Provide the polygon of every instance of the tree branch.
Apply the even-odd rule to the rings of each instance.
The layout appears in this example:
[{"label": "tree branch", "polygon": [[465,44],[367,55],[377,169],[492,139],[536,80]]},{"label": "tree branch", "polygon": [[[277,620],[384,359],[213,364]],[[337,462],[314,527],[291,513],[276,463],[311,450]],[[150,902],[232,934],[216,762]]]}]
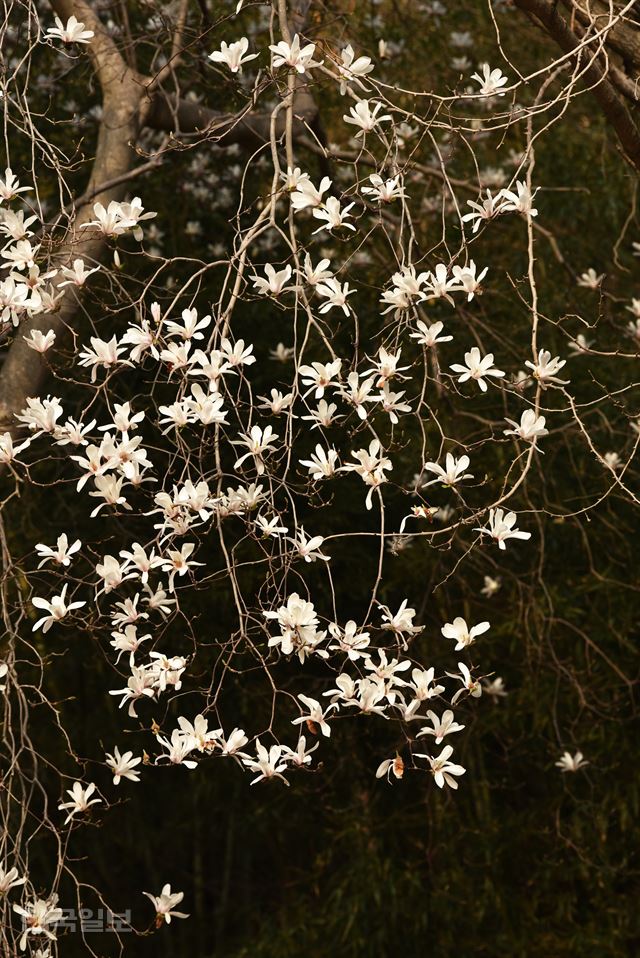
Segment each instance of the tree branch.
[{"label": "tree branch", "polygon": [[[584,79],[593,87],[592,92],[606,117],[614,129],[627,160],[640,172],[640,133],[635,121],[624,101],[608,77],[608,68],[602,64],[600,59],[594,59],[583,72]],[[576,56],[582,56],[585,49],[585,41],[580,41],[564,18],[558,11],[556,5],[546,0],[514,0],[515,6],[528,15],[533,22],[539,24],[566,54],[576,50]]]}]

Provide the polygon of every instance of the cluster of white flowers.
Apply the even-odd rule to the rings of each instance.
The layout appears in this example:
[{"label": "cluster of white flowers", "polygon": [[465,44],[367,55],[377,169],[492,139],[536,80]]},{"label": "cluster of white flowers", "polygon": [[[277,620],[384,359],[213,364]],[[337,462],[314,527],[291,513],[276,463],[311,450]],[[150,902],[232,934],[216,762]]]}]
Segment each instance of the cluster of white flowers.
[{"label": "cluster of white flowers", "polygon": [[[215,243],[206,249],[230,267],[217,303],[207,300],[199,265],[186,283],[167,278],[170,299],[149,281],[120,326],[99,319],[71,361],[91,400],[75,420],[57,395],[31,396],[16,417],[16,428],[0,435],[0,463],[20,479],[38,453],[62,460],[78,494],[76,507],[95,521],[95,543],[80,542],[72,530],[58,534],[55,544],[37,543],[32,629],[38,641],[54,644],[69,626],[88,621],[110,657],[120,687],[103,691],[117,699],[145,743],[103,754],[114,787],[138,783],[146,768],[182,765],[192,772],[209,760],[228,758],[256,784],[307,770],[343,718],[359,714],[402,723],[406,747],[380,763],[376,777],[400,780],[408,768],[430,773],[437,787],[456,789],[466,768],[454,761],[450,738],[466,729],[459,717],[483,695],[496,703],[508,695],[502,677],[485,674],[469,656],[485,645],[490,623],[458,603],[434,628],[442,650],[456,653],[452,672],[421,661],[424,614],[405,588],[396,596],[386,591],[386,562],[417,541],[462,537],[493,562],[477,593],[484,604],[501,591],[502,551],[532,537],[510,505],[555,417],[543,399],[566,396],[565,359],[540,346],[537,325],[528,350],[515,359],[497,335],[495,356],[484,339],[487,326],[472,322],[490,268],[471,259],[470,242],[483,242],[482,225],[504,214],[519,213],[513,227],[531,230],[538,212],[523,153],[511,158],[515,176],[494,165],[479,171],[481,195],[462,216],[451,197],[427,196],[418,212],[456,214],[463,241],[456,253],[444,241],[422,256],[410,224],[411,164],[403,159],[425,121],[390,102],[388,85],[377,83],[372,60],[349,44],[316,60],[316,46],[297,35],[270,45],[269,82],[287,98],[315,70],[352,101],[342,115],[353,160],[330,177],[295,165],[286,125],[284,163],[274,144],[271,188],[234,253]],[[170,723],[159,704],[180,691],[197,696],[197,642],[189,655],[178,638],[166,642],[164,626],[184,613],[190,593],[225,577],[239,618],[233,639],[267,671],[278,662],[288,667],[294,693],[276,701],[295,733],[287,745],[265,726],[234,728],[208,700]],[[53,267],[47,244],[35,242],[39,215],[18,205],[29,191],[8,167],[0,184],[0,305],[3,334],[18,336],[21,322],[54,311],[110,274],[106,262],[73,253]],[[344,539],[358,535],[378,544],[379,562],[367,612],[341,614],[331,580]],[[156,217],[138,198],[96,202],[78,225],[79,242],[103,244],[119,269],[121,238],[145,239],[142,224]],[[503,404],[499,428],[481,413],[474,442],[453,438],[437,421],[437,404],[444,395],[483,404],[497,394]],[[74,781],[57,807],[72,829],[86,816],[108,814],[108,796],[93,782]],[[61,913],[54,895],[13,906],[25,923],[20,948],[34,935],[53,940]],[[246,36],[216,48],[208,58],[234,86],[244,81],[243,68],[261,56]],[[268,351],[236,320],[245,303],[284,317]],[[327,531],[314,509],[357,489],[349,530]],[[376,227],[398,231],[386,265],[375,264],[375,290],[359,268],[374,263],[365,241]],[[508,78],[485,62],[472,77],[480,86],[469,99],[490,102],[507,94]],[[90,46],[95,33],[75,18],[56,19],[45,41]],[[219,179],[204,160],[192,158],[185,192],[202,202]],[[158,926],[188,915],[175,910],[184,896],[166,884],[152,900]],[[57,343],[54,330],[33,329],[25,338],[30,349],[44,355]],[[484,442],[509,450],[512,460],[501,476],[482,452]],[[624,335],[640,348],[640,299],[632,299]],[[264,579],[256,594],[242,595],[238,583],[244,563]],[[0,895],[26,884],[16,867],[0,866]],[[614,451],[598,456],[612,480],[620,480],[624,461]],[[578,333],[568,347],[579,367],[594,344]],[[147,225],[148,256],[161,258],[161,224]],[[600,290],[605,276],[589,267],[576,281],[584,289]],[[374,295],[376,332],[363,340],[361,320]],[[10,662],[0,662],[1,692],[10,695],[15,674]],[[567,751],[555,765],[573,773],[589,763]],[[467,33],[451,34],[451,45],[463,51],[473,43]],[[330,580],[333,608],[316,582],[320,573]],[[203,226],[190,220],[184,234],[198,242]],[[398,49],[381,39],[378,58],[390,59]],[[467,55],[454,58],[454,68],[470,69]],[[229,164],[228,176],[243,177],[242,165]],[[91,569],[84,577],[71,576],[82,562]],[[421,451],[408,424],[423,434]],[[286,99],[287,125],[296,112]]]}]

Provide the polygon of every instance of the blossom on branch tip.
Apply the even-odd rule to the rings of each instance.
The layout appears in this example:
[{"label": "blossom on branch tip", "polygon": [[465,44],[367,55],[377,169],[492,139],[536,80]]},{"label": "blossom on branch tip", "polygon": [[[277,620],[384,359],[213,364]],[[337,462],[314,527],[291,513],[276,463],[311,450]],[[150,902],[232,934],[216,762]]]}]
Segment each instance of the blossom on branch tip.
[{"label": "blossom on branch tip", "polygon": [[228,44],[224,41],[221,42],[220,49],[209,54],[208,59],[215,63],[221,63],[227,66],[232,73],[242,72],[242,68],[244,64],[258,57],[258,54],[248,54],[249,44],[249,40],[243,36],[240,40]]}]

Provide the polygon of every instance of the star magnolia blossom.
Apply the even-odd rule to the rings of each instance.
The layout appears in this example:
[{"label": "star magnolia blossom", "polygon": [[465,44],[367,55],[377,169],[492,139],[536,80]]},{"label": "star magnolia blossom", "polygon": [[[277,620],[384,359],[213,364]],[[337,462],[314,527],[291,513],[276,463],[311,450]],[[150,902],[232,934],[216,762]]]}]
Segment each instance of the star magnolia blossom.
[{"label": "star magnolia blossom", "polygon": [[557,377],[557,373],[566,365],[566,360],[562,360],[557,356],[552,358],[550,352],[540,348],[537,358],[537,362],[525,361],[525,365],[532,370],[533,375],[540,383],[544,387],[549,383],[554,383],[560,385],[567,385],[569,381],[562,380]]},{"label": "star magnolia blossom", "polygon": [[582,768],[589,764],[584,758],[582,752],[578,751],[572,756],[568,751],[565,751],[555,765],[560,768],[563,773],[570,772],[576,772]]},{"label": "star magnolia blossom", "polygon": [[546,419],[542,416],[537,416],[533,409],[527,409],[522,413],[520,423],[507,419],[506,420],[513,428],[509,430],[504,430],[504,435],[513,435],[530,442],[542,437],[548,435],[548,431],[545,427]]},{"label": "star magnolia blossom", "polygon": [[459,651],[474,643],[476,638],[480,635],[484,634],[490,627],[490,623],[486,621],[480,623],[469,629],[465,620],[461,617],[456,617],[452,623],[447,623],[442,627],[441,632],[445,638],[452,639],[456,641],[455,651]]},{"label": "star magnolia blossom", "polygon": [[483,392],[487,392],[487,385],[485,381],[485,377],[494,377],[499,378],[504,376],[506,372],[493,367],[494,356],[491,352],[482,358],[480,351],[477,347],[472,347],[469,352],[465,353],[465,365],[459,364],[453,364],[450,367],[454,372],[461,373],[457,381],[461,384],[471,379],[476,381]]},{"label": "star magnolia blossom", "polygon": [[439,745],[447,735],[463,730],[466,726],[458,724],[454,720],[454,713],[450,710],[446,710],[439,719],[437,715],[434,711],[430,710],[426,713],[431,723],[431,727],[427,726],[423,727],[418,733],[417,738],[426,735],[434,736],[435,745]]},{"label": "star magnolia blossom", "polygon": [[242,72],[242,66],[246,63],[257,58],[258,54],[248,54],[249,42],[245,36],[239,40],[228,44],[224,41],[221,42],[220,49],[211,53],[208,58],[215,63],[220,63],[226,65],[232,73]]},{"label": "star magnolia blossom", "polygon": [[321,65],[322,61],[314,61],[313,56],[315,52],[315,44],[311,43],[301,47],[299,35],[295,34],[290,44],[282,39],[278,44],[269,46],[269,50],[274,54],[273,61],[274,70],[286,65],[302,74],[310,69]]},{"label": "star magnolia blossom", "polygon": [[78,538],[70,545],[66,534],[62,533],[57,539],[56,548],[54,549],[41,543],[37,544],[35,548],[37,553],[42,559],[38,566],[39,569],[50,560],[64,567],[68,567],[72,561],[71,557],[81,549],[81,542]]},{"label": "star magnolia blossom", "polygon": [[490,509],[488,527],[483,527],[475,528],[474,530],[490,536],[496,540],[501,550],[506,548],[505,542],[512,538],[526,540],[531,539],[531,533],[518,530],[515,526],[517,519],[516,513],[510,512],[506,513],[500,508]]},{"label": "star magnolia blossom", "polygon": [[29,935],[43,935],[52,941],[56,940],[56,933],[50,926],[54,926],[63,919],[63,910],[57,906],[57,896],[53,895],[48,899],[38,899],[28,903],[24,906],[13,904],[13,911],[22,917],[24,930],[19,943],[20,950],[25,951]]},{"label": "star magnolia blossom", "polygon": [[504,96],[502,89],[508,83],[508,79],[502,73],[499,69],[491,69],[487,62],[480,66],[481,74],[476,73],[472,75],[472,79],[476,80],[480,85],[480,93],[485,96],[491,96],[495,95]]},{"label": "star magnolia blossom", "polygon": [[90,30],[85,30],[85,24],[77,20],[76,16],[70,16],[65,25],[58,16],[53,17],[57,26],[48,28],[46,32],[48,37],[61,40],[65,43],[74,43],[88,44],[94,36],[94,31]]},{"label": "star magnolia blossom", "polygon": [[38,620],[32,627],[32,631],[36,631],[42,626],[42,632],[46,634],[53,624],[64,618],[70,611],[84,607],[87,603],[83,601],[79,601],[68,603],[66,601],[66,592],[69,584],[65,584],[60,595],[54,596],[50,601],[39,597],[32,598],[32,603],[35,608],[46,611],[47,614]]},{"label": "star magnolia blossom", "polygon": [[159,896],[155,896],[147,892],[142,893],[150,899],[154,906],[156,911],[156,926],[158,927],[164,922],[170,924],[172,918],[189,918],[188,914],[175,911],[174,908],[184,899],[184,892],[171,892],[171,885],[167,883],[163,887]]},{"label": "star magnolia blossom", "polygon": [[349,83],[351,82],[363,89],[365,88],[360,79],[374,70],[370,57],[364,56],[356,57],[352,46],[349,44],[340,52],[341,60],[338,64],[338,70],[340,78],[340,91],[341,95],[345,95],[347,91]]},{"label": "star magnolia blossom", "polygon": [[447,746],[441,750],[440,755],[434,758],[429,755],[416,753],[415,757],[428,759],[435,783],[440,789],[447,785],[456,791],[458,787],[458,783],[455,778],[461,776],[467,771],[463,767],[455,764],[449,761],[453,751],[452,746]]},{"label": "star magnolia blossom", "polygon": [[58,809],[70,811],[65,821],[65,825],[77,814],[86,812],[90,806],[102,802],[101,798],[90,799],[90,796],[96,791],[96,787],[94,783],[90,783],[88,786],[84,787],[81,782],[75,782],[71,789],[67,789],[67,793],[70,797],[70,801],[59,804]]},{"label": "star magnolia blossom", "polygon": [[375,102],[372,107],[369,100],[359,100],[350,110],[349,115],[342,116],[345,122],[357,126],[359,129],[355,137],[360,137],[373,130],[381,123],[387,121],[391,121],[392,117],[387,114],[382,116],[378,116],[380,110],[383,108],[381,103]]},{"label": "star magnolia blossom", "polygon": [[437,478],[426,483],[421,488],[426,488],[434,483],[441,482],[445,486],[454,486],[459,482],[468,479],[472,479],[474,475],[465,472],[470,463],[469,457],[464,455],[457,460],[451,453],[447,453],[444,468],[434,462],[428,462],[424,464],[424,469],[435,474]]}]

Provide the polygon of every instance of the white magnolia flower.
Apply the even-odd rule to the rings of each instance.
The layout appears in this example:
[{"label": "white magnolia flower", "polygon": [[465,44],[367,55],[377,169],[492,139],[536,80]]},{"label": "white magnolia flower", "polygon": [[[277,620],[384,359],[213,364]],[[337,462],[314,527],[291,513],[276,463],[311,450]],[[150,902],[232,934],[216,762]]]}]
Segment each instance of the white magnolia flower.
[{"label": "white magnolia flower", "polygon": [[73,268],[62,267],[61,271],[66,280],[58,284],[60,289],[68,285],[75,285],[79,287],[83,286],[88,277],[99,270],[100,266],[90,269],[86,269],[83,259],[77,258],[73,260]]},{"label": "white magnolia flower", "polygon": [[23,918],[23,933],[20,939],[19,946],[21,951],[25,951],[29,935],[43,935],[52,941],[56,941],[56,932],[49,926],[54,926],[63,919],[63,910],[57,906],[57,896],[53,895],[48,899],[38,899],[27,903],[25,907],[17,904],[13,904],[13,911]]},{"label": "white magnolia flower", "polygon": [[351,216],[350,211],[355,204],[351,203],[343,208],[340,206],[340,202],[335,196],[329,196],[322,207],[316,207],[311,211],[314,218],[325,221],[322,225],[315,230],[314,234],[326,230],[330,231],[342,227],[355,231],[356,229],[355,225],[346,222],[346,218]]},{"label": "white magnolia flower", "polygon": [[372,509],[372,495],[374,490],[387,481],[385,471],[393,469],[392,462],[384,455],[379,439],[372,439],[367,450],[363,449],[350,452],[356,462],[346,464],[341,468],[346,471],[354,471],[370,488],[365,503],[367,510]]},{"label": "white magnolia flower", "polygon": [[582,752],[578,751],[572,756],[568,751],[565,751],[555,765],[560,768],[563,773],[570,772],[576,772],[580,769],[589,764],[584,758]]},{"label": "white magnolia flower", "polygon": [[274,537],[288,532],[288,527],[283,526],[279,517],[275,516],[270,519],[259,515],[254,523],[258,528],[264,538]]},{"label": "white magnolia flower", "polygon": [[269,611],[262,613],[267,620],[276,620],[281,630],[281,635],[277,637],[272,637],[269,641],[269,647],[280,645],[283,655],[289,655],[295,650],[309,645],[313,646],[317,636],[316,628],[319,623],[313,604],[301,598],[298,593],[292,593],[287,600],[286,605],[281,606],[275,611]]},{"label": "white magnolia flower", "polygon": [[[196,742],[189,734],[185,734],[181,729],[173,729],[170,739],[157,734],[158,741],[167,752],[162,757],[168,759],[171,764],[176,765],[181,765],[190,770],[197,768],[198,763],[188,757],[193,752],[196,747]],[[163,676],[166,680],[166,670],[163,670]]]},{"label": "white magnolia flower", "polygon": [[199,319],[197,309],[191,308],[189,309],[184,309],[181,314],[182,322],[180,323],[163,318],[162,322],[162,326],[166,329],[168,334],[179,336],[183,341],[192,340],[196,340],[201,341],[204,337],[204,330],[210,326],[211,322],[211,317],[209,314]]},{"label": "white magnolia flower", "polygon": [[257,739],[256,744],[256,760],[246,756],[242,756],[242,763],[252,771],[260,773],[252,780],[251,785],[267,779],[278,778],[287,785],[289,784],[282,773],[287,769],[283,746],[274,743],[269,750]]},{"label": "white magnolia flower", "polygon": [[248,54],[249,44],[249,40],[243,36],[240,40],[228,44],[224,41],[221,42],[220,49],[211,53],[208,58],[213,62],[225,64],[229,68],[232,73],[242,72],[242,66],[246,63],[256,58],[259,54]]},{"label": "white magnolia flower", "polygon": [[545,427],[546,420],[544,416],[537,416],[535,410],[531,409],[527,409],[522,413],[520,422],[519,424],[514,421],[507,418],[506,422],[510,424],[513,428],[508,430],[504,430],[504,435],[513,435],[530,442],[542,437],[548,435],[548,431]]},{"label": "white magnolia flower", "polygon": [[393,758],[384,760],[378,767],[376,771],[376,778],[380,779],[386,776],[388,781],[391,782],[391,774],[398,780],[402,779],[404,772],[404,762],[401,756],[397,755]]},{"label": "white magnolia flower", "polygon": [[237,754],[242,747],[247,744],[248,739],[243,729],[238,728],[234,728],[228,737],[220,737],[219,742],[222,755],[228,756]]},{"label": "white magnolia flower", "polygon": [[341,79],[340,86],[340,91],[341,95],[345,95],[347,91],[349,82],[353,82],[358,86],[365,89],[360,79],[374,70],[371,59],[366,56],[356,57],[352,46],[349,44],[341,50],[341,60],[338,64],[338,71]]},{"label": "white magnolia flower", "polygon": [[136,766],[142,762],[142,757],[134,757],[132,751],[127,751],[122,754],[116,746],[113,753],[106,753],[106,763],[113,773],[113,784],[118,785],[123,778],[134,782],[140,781],[140,772],[136,770]]},{"label": "white magnolia flower", "polygon": [[88,44],[95,34],[90,30],[85,30],[85,24],[77,20],[76,16],[70,16],[65,25],[58,16],[54,16],[56,26],[48,28],[46,32],[47,36],[53,39],[59,39],[65,43],[75,43]]},{"label": "white magnolia flower", "polygon": [[440,755],[434,758],[428,755],[416,753],[416,757],[425,758],[429,761],[436,785],[440,788],[444,788],[445,784],[455,790],[459,787],[455,778],[465,774],[465,768],[449,761],[453,751],[452,746],[447,746],[441,750]]},{"label": "white magnolia flower", "polygon": [[352,661],[356,661],[362,657],[365,649],[369,647],[370,641],[370,633],[366,632],[360,632],[356,622],[350,619],[345,625],[344,630],[336,623],[330,623],[328,628],[329,632],[336,641],[337,644],[330,646],[330,650],[345,652]]},{"label": "white magnolia flower", "polygon": [[577,356],[583,356],[589,353],[590,349],[593,344],[593,340],[587,340],[583,333],[576,336],[575,340],[569,342],[568,347],[574,357]]},{"label": "white magnolia flower", "polygon": [[463,290],[467,293],[467,301],[471,301],[477,292],[481,292],[481,283],[488,271],[488,267],[486,267],[476,276],[476,263],[472,259],[467,266],[462,267],[455,265],[453,267],[453,279],[457,283],[459,288]]},{"label": "white magnolia flower", "polygon": [[373,103],[373,108],[369,100],[358,100],[355,105],[350,108],[349,115],[344,115],[343,120],[347,123],[357,126],[359,128],[356,137],[361,137],[366,133],[371,131],[381,123],[393,119],[390,115],[386,114],[382,116],[378,116],[379,112],[383,107],[382,103],[378,102]]},{"label": "white magnolia flower", "polygon": [[578,286],[594,290],[599,288],[601,283],[604,278],[605,274],[597,274],[594,268],[589,268],[578,277],[576,281]]},{"label": "white magnolia flower", "polygon": [[317,481],[329,478],[336,472],[338,459],[338,453],[332,448],[325,450],[321,444],[317,444],[309,460],[300,460],[300,465],[307,467],[312,478]]},{"label": "white magnolia flower", "polygon": [[77,814],[86,812],[92,804],[102,803],[102,799],[98,797],[90,800],[90,796],[96,791],[96,786],[93,782],[85,787],[77,780],[71,788],[65,791],[70,796],[70,800],[59,804],[58,810],[70,811],[65,821],[65,825]]},{"label": "white magnolia flower", "polygon": [[492,680],[482,680],[482,687],[485,694],[492,698],[495,705],[502,698],[506,697],[508,694],[504,686],[504,680],[499,676]]},{"label": "white magnolia flower", "polygon": [[503,96],[502,88],[508,83],[507,77],[503,75],[500,69],[491,69],[487,63],[480,65],[481,74],[477,73],[473,74],[471,78],[477,81],[480,85],[480,94],[487,96],[492,96],[496,95]]},{"label": "white magnolia flower", "polygon": [[455,651],[459,651],[473,644],[478,636],[485,633],[490,627],[490,623],[486,621],[481,622],[469,629],[464,618],[457,616],[452,623],[447,623],[442,627],[441,632],[445,638],[456,640]]},{"label": "white magnolia flower", "polygon": [[331,729],[325,717],[334,709],[335,705],[330,705],[327,709],[323,710],[321,705],[318,701],[303,694],[299,694],[297,698],[307,706],[308,712],[291,721],[293,725],[299,725],[305,723],[311,723],[318,726],[323,735],[327,737],[331,736]]},{"label": "white magnolia flower", "polygon": [[50,560],[61,566],[68,567],[72,561],[71,558],[81,548],[82,542],[77,538],[70,546],[66,533],[63,533],[58,537],[55,549],[39,543],[34,548],[42,560],[38,565],[40,569],[44,564]]},{"label": "white magnolia flower", "polygon": [[476,233],[483,221],[487,221],[505,211],[505,207],[502,190],[495,197],[489,188],[484,199],[481,195],[480,202],[468,200],[467,205],[471,208],[472,212],[464,214],[461,218],[463,223],[468,222],[472,223],[472,232]]},{"label": "white magnolia flower", "polygon": [[482,696],[482,686],[479,680],[474,679],[471,675],[469,668],[462,662],[458,662],[459,673],[446,673],[448,677],[453,678],[461,683],[461,687],[453,696],[450,703],[454,706],[457,701],[466,691],[472,697],[476,698]]},{"label": "white magnolia flower", "polygon": [[312,759],[311,755],[319,746],[319,742],[308,749],[306,747],[306,740],[305,736],[300,736],[297,747],[295,751],[284,745],[282,754],[285,760],[298,767],[303,767],[311,763]]},{"label": "white magnolia flower", "polygon": [[538,211],[533,206],[533,201],[537,192],[537,188],[531,193],[528,186],[525,182],[519,181],[516,184],[516,192],[504,188],[501,193],[504,202],[500,212],[518,212],[533,217],[537,216]]},{"label": "white magnolia flower", "polygon": [[39,353],[43,354],[49,350],[53,345],[57,336],[54,331],[50,329],[45,333],[39,330],[30,330],[29,336],[22,337],[26,342],[28,347]]},{"label": "white magnolia flower", "polygon": [[341,415],[336,415],[337,407],[336,403],[327,403],[323,398],[319,402],[316,410],[311,410],[310,415],[302,416],[302,420],[313,422],[311,429],[321,427],[328,428],[334,424],[337,420],[343,418]]},{"label": "white magnolia flower", "polygon": [[440,481],[445,486],[454,486],[459,482],[464,480],[473,478],[473,475],[465,472],[470,463],[469,457],[464,455],[457,459],[450,453],[447,453],[444,468],[435,462],[426,462],[423,468],[429,472],[435,474],[437,478],[422,485],[422,488],[426,488]]},{"label": "white magnolia flower", "polygon": [[321,65],[322,61],[314,61],[313,56],[315,52],[315,44],[311,43],[301,47],[299,35],[295,34],[290,45],[282,39],[278,44],[269,46],[269,50],[274,54],[273,61],[273,67],[277,69],[282,66],[287,66],[302,74],[307,70]]},{"label": "white magnolia flower", "polygon": [[559,385],[566,385],[570,381],[564,381],[558,378],[557,373],[566,365],[566,360],[562,360],[557,356],[552,358],[550,352],[541,348],[538,353],[537,361],[534,363],[530,361],[525,361],[525,365],[532,370],[534,378],[538,380],[543,387],[548,383],[555,383]]},{"label": "white magnolia flower", "polygon": [[399,363],[402,351],[400,348],[395,353],[388,351],[383,347],[379,347],[377,360],[369,360],[374,362],[374,367],[365,371],[363,375],[368,375],[375,372],[377,376],[376,386],[380,388],[384,386],[386,382],[390,380],[409,368],[409,366],[399,367]]},{"label": "white magnolia flower", "polygon": [[153,678],[147,670],[135,666],[131,666],[131,675],[127,682],[127,687],[116,690],[109,690],[109,695],[118,695],[122,696],[119,708],[122,708],[125,703],[129,701],[128,715],[133,718],[137,718],[136,707],[137,702],[145,698],[154,698],[155,692],[152,686]]},{"label": "white magnolia flower", "polygon": [[111,237],[122,235],[129,229],[135,226],[135,221],[127,219],[123,213],[122,205],[116,201],[111,201],[106,209],[102,203],[98,202],[94,204],[93,211],[95,219],[81,225],[80,229],[95,227],[106,236]]},{"label": "white magnolia flower", "polygon": [[441,263],[436,265],[435,269],[427,274],[422,298],[427,300],[443,298],[453,304],[453,300],[449,293],[460,289],[461,287],[457,278],[449,276],[447,266]]},{"label": "white magnolia flower", "polygon": [[458,378],[458,382],[461,384],[471,379],[477,381],[480,388],[483,392],[487,392],[487,385],[485,381],[485,377],[503,377],[506,372],[493,367],[494,356],[491,352],[482,358],[479,347],[472,347],[469,352],[465,353],[465,365],[459,364],[454,364],[449,367],[454,371],[461,374]]},{"label": "white magnolia flower", "polygon": [[32,601],[33,607],[47,612],[47,614],[38,620],[32,628],[34,632],[42,626],[43,633],[48,632],[52,625],[62,619],[71,611],[75,609],[84,607],[87,602],[81,601],[66,603],[66,592],[69,584],[65,584],[60,595],[53,596],[52,600],[48,600],[38,597],[34,597]]},{"label": "white magnolia flower", "polygon": [[171,885],[167,883],[163,887],[159,896],[155,896],[147,892],[142,893],[150,899],[154,906],[156,911],[156,926],[159,927],[163,922],[170,923],[173,917],[182,918],[187,918],[190,916],[180,912],[174,911],[175,906],[181,903],[184,897],[184,892],[171,893]]},{"label": "white magnolia flower", "polygon": [[405,395],[405,391],[396,392],[392,392],[388,383],[385,383],[377,399],[379,403],[379,408],[389,415],[391,423],[395,425],[399,423],[398,413],[404,413],[411,412],[411,406],[401,401]]},{"label": "white magnolia flower", "polygon": [[27,398],[27,405],[20,414],[16,414],[16,419],[28,426],[30,430],[37,434],[41,432],[52,433],[56,428],[58,419],[63,415],[63,408],[58,398],[48,396],[43,400],[37,398]]},{"label": "white magnolia flower", "polygon": [[[640,319],[640,298],[632,298],[630,306],[625,307],[627,311],[631,311],[636,319]],[[632,335],[639,335],[635,331]]]},{"label": "white magnolia flower", "polygon": [[417,626],[413,624],[413,620],[416,614],[416,610],[408,606],[408,600],[404,599],[395,614],[391,613],[390,609],[385,606],[381,606],[383,624],[381,625],[381,629],[392,632],[404,638],[406,634],[410,636],[416,635],[423,631],[424,626]]},{"label": "white magnolia flower", "polygon": [[269,358],[272,360],[284,363],[289,361],[295,354],[295,350],[291,347],[287,347],[280,341],[274,349],[269,350]]},{"label": "white magnolia flower", "polygon": [[295,539],[288,539],[294,546],[299,556],[309,563],[314,562],[318,559],[325,561],[330,561],[329,557],[323,554],[320,550],[325,538],[321,536],[315,536],[308,538],[304,530],[304,526],[300,526]]},{"label": "white magnolia flower", "polygon": [[454,340],[452,336],[440,336],[445,324],[439,321],[428,326],[423,320],[417,320],[416,324],[419,331],[415,333],[410,333],[410,338],[414,339],[421,345],[427,348],[431,348],[441,343]]},{"label": "white magnolia flower", "polygon": [[325,258],[321,259],[316,266],[314,266],[309,253],[306,253],[304,263],[304,268],[300,275],[305,280],[307,284],[314,287],[332,278],[333,274],[330,269],[326,269],[331,265],[329,259]]},{"label": "white magnolia flower", "polygon": [[[29,228],[38,218],[34,215],[25,217],[25,211],[15,211],[8,209],[4,209],[0,211],[0,233],[16,241],[25,239],[32,236],[33,232]],[[47,276],[55,275],[55,271],[48,273]]]},{"label": "white magnolia flower", "polygon": [[13,888],[23,885],[26,881],[26,877],[20,877],[17,868],[13,867],[8,870],[5,870],[4,866],[0,864],[0,895],[5,895]]},{"label": "white magnolia flower", "polygon": [[328,190],[332,183],[331,179],[327,177],[323,177],[317,189],[309,178],[304,179],[300,178],[296,184],[295,190],[291,194],[291,204],[295,213],[305,209],[313,209],[321,206],[324,202],[323,197],[324,193]]},{"label": "white magnolia flower", "polygon": [[308,392],[311,392],[315,387],[314,397],[319,400],[323,397],[325,389],[331,386],[339,386],[339,381],[342,364],[342,360],[337,359],[329,363],[324,364],[318,362],[314,362],[310,365],[306,365],[300,366],[298,372],[301,378],[303,385],[310,387]]},{"label": "white magnolia flower", "polygon": [[500,577],[492,577],[485,574],[483,582],[483,588],[480,590],[482,595],[484,595],[488,598],[490,598],[500,590],[502,583]]},{"label": "white magnolia flower", "polygon": [[267,425],[264,429],[254,425],[248,434],[241,434],[240,439],[231,442],[235,445],[246,446],[249,451],[240,456],[234,464],[234,469],[238,469],[248,457],[252,457],[258,475],[262,475],[265,470],[264,457],[276,449],[274,442],[279,436],[273,432],[272,427]]},{"label": "white magnolia flower", "polygon": [[282,271],[276,271],[271,264],[266,264],[264,268],[266,276],[266,278],[260,277],[256,274],[252,277],[254,286],[259,293],[276,297],[284,292],[291,291],[294,287],[288,287],[287,284],[292,275],[292,268],[289,264]]},{"label": "white magnolia flower", "polygon": [[21,192],[32,191],[32,187],[24,186],[19,186],[19,181],[9,166],[5,170],[4,180],[0,176],[0,199],[6,202],[12,199]]},{"label": "white magnolia flower", "polygon": [[13,461],[18,454],[30,445],[32,439],[27,439],[15,447],[11,433],[7,432],[0,434],[0,463],[6,464]]},{"label": "white magnolia flower", "polygon": [[466,726],[458,724],[454,720],[454,713],[450,710],[446,710],[440,718],[434,711],[428,710],[427,715],[432,727],[426,726],[421,729],[416,738],[426,735],[430,735],[434,736],[435,744],[439,745],[447,735],[463,730]]},{"label": "white magnolia flower", "polygon": [[91,367],[91,383],[96,381],[98,369],[103,366],[108,369],[118,364],[131,365],[130,362],[121,358],[126,349],[119,344],[115,335],[108,341],[104,341],[96,337],[90,337],[91,348],[86,348],[78,354],[78,366]]},{"label": "white magnolia flower", "polygon": [[365,186],[361,188],[362,195],[370,196],[374,201],[381,203],[389,203],[402,198],[406,197],[404,189],[400,182],[400,176],[392,177],[385,179],[377,173],[370,175],[369,180],[372,186]]},{"label": "white magnolia flower", "polygon": [[270,412],[274,415],[280,415],[292,406],[294,398],[293,393],[284,394],[278,390],[272,387],[271,392],[271,398],[263,396],[256,397],[263,401],[258,408],[266,410]]},{"label": "white magnolia flower", "polygon": [[515,526],[517,519],[516,513],[510,512],[506,513],[500,508],[490,509],[489,516],[489,526],[476,528],[473,530],[489,535],[497,541],[500,549],[505,550],[505,542],[512,538],[526,540],[531,539],[531,533],[518,530]]},{"label": "white magnolia flower", "polygon": [[319,312],[323,314],[326,313],[335,306],[341,308],[344,314],[348,316],[350,312],[350,307],[347,301],[347,297],[353,294],[356,290],[349,290],[349,282],[342,284],[335,278],[329,278],[323,283],[316,284],[316,290],[319,296],[323,297],[325,301],[319,308]]}]

